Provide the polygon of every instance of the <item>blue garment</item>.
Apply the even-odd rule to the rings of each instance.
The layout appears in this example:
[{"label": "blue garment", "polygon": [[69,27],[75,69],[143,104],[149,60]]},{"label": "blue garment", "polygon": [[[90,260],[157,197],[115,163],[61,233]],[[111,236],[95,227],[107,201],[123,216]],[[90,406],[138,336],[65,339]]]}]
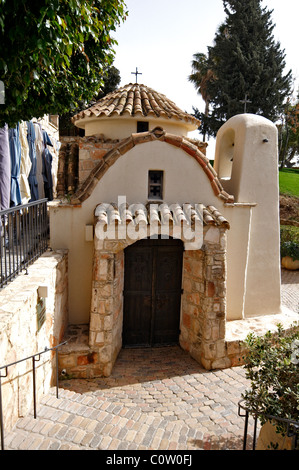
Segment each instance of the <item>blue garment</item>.
[{"label": "blue garment", "polygon": [[35,201],[39,199],[38,184],[36,175],[37,167],[37,161],[35,143],[36,136],[33,122],[29,121],[27,124],[27,138],[29,146],[29,154],[32,165],[31,170],[28,177],[29,187],[30,185],[31,197],[30,202]]},{"label": "blue garment", "polygon": [[20,188],[20,176],[21,154],[21,145],[19,135],[19,124],[17,124],[16,128],[9,128],[9,144],[10,150],[11,172],[11,179],[10,202],[10,206],[13,207],[22,204],[22,200]]},{"label": "blue garment", "polygon": [[4,128],[0,128],[0,210],[4,210],[10,208],[10,196],[11,176],[10,159],[9,142],[8,127],[6,124]]},{"label": "blue garment", "polygon": [[53,189],[52,166],[52,162],[53,158],[48,148],[47,149],[47,145],[49,145],[53,147],[53,145],[46,131],[43,131],[43,137],[44,149],[42,155],[42,159],[43,167],[42,172],[44,184],[44,188],[45,196],[49,201],[53,200]]}]

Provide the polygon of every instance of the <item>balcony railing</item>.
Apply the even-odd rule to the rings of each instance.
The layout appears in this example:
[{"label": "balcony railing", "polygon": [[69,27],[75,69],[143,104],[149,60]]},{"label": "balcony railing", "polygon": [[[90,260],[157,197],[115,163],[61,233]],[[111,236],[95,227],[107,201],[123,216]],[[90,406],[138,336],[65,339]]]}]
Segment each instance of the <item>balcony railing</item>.
[{"label": "balcony railing", "polygon": [[42,199],[37,201],[5,210],[0,211],[0,256],[1,260],[0,273],[0,289],[4,286],[24,270],[27,272],[27,268],[48,249],[48,229],[47,206],[47,199]]}]

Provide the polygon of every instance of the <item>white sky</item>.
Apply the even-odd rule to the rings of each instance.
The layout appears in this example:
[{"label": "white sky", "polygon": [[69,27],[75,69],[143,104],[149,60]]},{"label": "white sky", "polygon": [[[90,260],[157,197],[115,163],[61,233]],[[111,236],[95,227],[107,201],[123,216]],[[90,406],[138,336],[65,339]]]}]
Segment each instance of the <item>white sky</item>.
[{"label": "white sky", "polygon": [[[200,111],[204,111],[204,104],[194,87],[188,80],[188,76],[191,72],[191,63],[193,56],[196,52],[207,53],[207,46],[212,45],[216,30],[225,18],[222,0],[125,0],[129,13],[127,19],[117,30],[113,37],[119,42],[115,48],[116,54],[114,65],[120,71],[121,79],[120,87],[136,80],[134,75],[130,74],[137,69],[143,74],[138,76],[138,83],[142,83],[165,95],[184,111],[192,114],[192,106],[197,107]],[[296,90],[299,83],[299,68],[297,34],[298,28],[299,6],[299,0],[262,0],[262,6],[272,10],[272,21],[276,25],[273,32],[275,39],[279,41],[286,54],[286,72],[291,68],[296,80]],[[198,131],[195,137],[200,138]],[[214,156],[207,154],[210,158]]]}]

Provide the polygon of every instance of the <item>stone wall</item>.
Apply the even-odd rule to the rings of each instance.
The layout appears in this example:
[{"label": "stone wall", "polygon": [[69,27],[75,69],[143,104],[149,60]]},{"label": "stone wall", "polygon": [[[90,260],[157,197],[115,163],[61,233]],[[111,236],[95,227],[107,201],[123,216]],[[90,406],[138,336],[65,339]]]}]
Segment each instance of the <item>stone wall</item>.
[{"label": "stone wall", "polygon": [[111,375],[112,367],[121,348],[122,311],[123,299],[124,256],[124,251],[115,252],[111,250],[115,247],[105,246],[114,242],[104,241],[105,249],[99,252],[95,251],[94,262],[94,269],[92,291],[92,298],[89,341],[90,347],[98,349],[98,360],[102,367],[102,374],[106,376]]},{"label": "stone wall", "polygon": [[58,180],[57,189],[58,197],[62,197],[66,194],[73,194],[78,187],[84,182],[91,172],[108,151],[112,149],[118,141],[112,140],[106,140],[100,135],[85,137],[74,136],[70,137],[64,136],[61,137],[61,143],[62,143],[59,155],[58,176]]},{"label": "stone wall", "polygon": [[[228,367],[231,361],[228,357],[225,340],[226,290],[226,228],[211,226],[204,226],[202,249],[187,249],[187,243],[185,243],[182,278],[183,292],[181,302],[180,346],[207,369],[211,369]],[[124,269],[124,249],[134,242],[129,238],[101,239],[96,236],[94,243],[93,274],[90,319],[88,344],[83,344],[75,350],[71,350],[69,346],[64,347],[59,355],[59,370],[65,369],[67,374],[74,377],[91,378],[97,376],[109,376],[122,345],[123,303]]]},{"label": "stone wall", "polygon": [[[25,358],[56,346],[62,341],[67,327],[68,315],[68,257],[65,251],[54,252],[48,251],[28,268],[28,274],[21,274],[13,281],[0,291],[0,367]],[[33,399],[32,358],[7,368],[7,376],[1,379],[4,416],[4,431],[11,429],[17,418],[26,415],[32,408]],[[36,380],[37,400],[55,384],[55,353],[51,351],[40,355],[36,364]],[[38,310],[45,314],[38,323],[37,314]],[[40,308],[43,301],[45,302],[45,311]],[[1,375],[5,376],[5,369],[1,369]]]},{"label": "stone wall", "polygon": [[225,341],[226,291],[226,237],[224,229],[213,227],[204,228],[204,241],[202,250],[193,251],[189,250],[184,252],[183,278],[183,285],[180,344],[182,348],[186,350],[207,369],[229,367],[230,363],[227,353]]}]

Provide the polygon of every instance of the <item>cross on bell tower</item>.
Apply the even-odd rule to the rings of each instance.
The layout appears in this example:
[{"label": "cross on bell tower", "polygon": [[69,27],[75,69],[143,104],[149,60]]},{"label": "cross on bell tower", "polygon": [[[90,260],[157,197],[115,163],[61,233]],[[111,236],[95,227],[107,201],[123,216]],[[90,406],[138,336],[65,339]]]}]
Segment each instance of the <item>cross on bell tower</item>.
[{"label": "cross on bell tower", "polygon": [[245,99],[244,100],[240,100],[240,103],[244,104],[244,113],[248,112],[247,111],[247,104],[252,103],[252,101],[248,100],[248,95],[246,92],[245,97]]},{"label": "cross on bell tower", "polygon": [[135,72],[131,72],[132,75],[133,73],[136,77],[136,84],[138,80],[138,75],[142,75],[142,73],[138,72],[138,68],[136,66],[136,71]]}]

